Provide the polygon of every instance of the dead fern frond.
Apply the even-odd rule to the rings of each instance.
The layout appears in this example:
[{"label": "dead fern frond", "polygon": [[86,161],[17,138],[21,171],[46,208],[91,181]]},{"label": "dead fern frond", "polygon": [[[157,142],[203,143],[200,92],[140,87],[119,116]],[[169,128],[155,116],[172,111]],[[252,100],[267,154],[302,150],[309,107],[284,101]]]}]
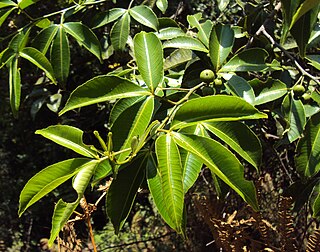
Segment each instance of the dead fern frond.
[{"label": "dead fern frond", "polygon": [[306,251],[309,252],[315,252],[320,251],[320,229],[315,229],[312,235],[311,234],[308,240],[307,249]]},{"label": "dead fern frond", "polygon": [[294,222],[292,213],[291,209],[293,204],[292,199],[291,197],[285,197],[281,196],[280,198],[279,207],[279,230],[281,249],[283,251],[298,251],[295,243],[294,230]]}]

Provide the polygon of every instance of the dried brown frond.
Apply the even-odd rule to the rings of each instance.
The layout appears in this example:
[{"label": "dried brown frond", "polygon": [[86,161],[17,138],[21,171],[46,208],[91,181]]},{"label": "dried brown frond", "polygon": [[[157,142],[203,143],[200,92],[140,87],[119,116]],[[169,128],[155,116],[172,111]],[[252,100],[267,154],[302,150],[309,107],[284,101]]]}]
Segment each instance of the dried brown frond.
[{"label": "dried brown frond", "polygon": [[59,251],[64,252],[78,252],[82,251],[81,239],[77,239],[77,236],[74,228],[74,224],[73,222],[69,222],[63,227],[62,234],[62,238],[60,237],[57,238],[59,247]]},{"label": "dried brown frond", "polygon": [[315,229],[312,235],[311,234],[308,240],[307,249],[306,251],[309,252],[315,252],[320,251],[320,229]]},{"label": "dried brown frond", "polygon": [[279,205],[279,227],[278,227],[280,238],[281,250],[284,251],[298,251],[295,243],[296,241],[294,235],[294,220],[291,209],[293,204],[292,199],[291,197],[285,197],[281,196],[280,198]]}]

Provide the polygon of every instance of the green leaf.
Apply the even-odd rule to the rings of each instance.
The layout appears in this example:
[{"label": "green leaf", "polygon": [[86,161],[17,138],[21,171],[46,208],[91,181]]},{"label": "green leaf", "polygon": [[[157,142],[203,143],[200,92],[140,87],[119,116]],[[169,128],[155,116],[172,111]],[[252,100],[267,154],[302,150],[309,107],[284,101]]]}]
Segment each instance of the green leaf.
[{"label": "green leaf", "polygon": [[30,6],[31,5],[32,5],[39,1],[40,0],[19,0],[18,2],[18,6],[20,9],[24,9]]},{"label": "green leaf", "polygon": [[79,172],[82,168],[92,162],[91,159],[83,158],[75,158],[62,161],[49,166],[39,172],[30,179],[24,187],[20,194],[19,211],[19,216],[21,216],[26,209],[46,195]]},{"label": "green leaf", "polygon": [[[188,193],[186,192],[193,186],[197,179],[201,170],[203,163],[197,156],[190,152],[185,150],[186,149],[180,149],[179,151],[180,153],[183,170],[183,183],[184,193]],[[190,133],[201,136],[205,136],[205,131],[203,126],[199,124],[198,125],[187,128],[189,133]]]},{"label": "green leaf", "polygon": [[103,75],[104,76],[98,76],[86,82],[75,89],[71,94],[64,108],[58,113],[61,115],[66,112],[74,109],[94,104],[101,102],[104,102],[116,99],[133,97],[136,96],[142,96],[151,94],[149,91],[126,79],[120,77]]},{"label": "green leaf", "polygon": [[175,38],[168,41],[164,42],[163,47],[166,48],[173,48],[188,49],[208,53],[208,49],[197,39],[191,37],[185,36],[181,36],[176,38]]},{"label": "green leaf", "polygon": [[252,88],[246,80],[239,76],[231,74],[225,74],[224,73],[223,78],[227,80],[227,84],[226,85],[233,95],[236,95],[242,98],[249,103],[253,105],[255,104],[255,96],[254,92]]},{"label": "green leaf", "polygon": [[70,53],[69,42],[65,32],[63,26],[60,26],[57,33],[52,45],[51,50],[50,56],[53,69],[56,79],[62,83],[66,83],[69,74],[70,62]]},{"label": "green leaf", "polygon": [[[113,146],[115,150],[123,150],[131,147],[131,142],[133,137],[141,137],[146,130],[151,120],[153,114],[154,108],[154,97],[148,96],[146,99],[136,103],[127,109],[122,112],[118,117],[114,123],[111,129],[113,136]],[[118,161],[123,161],[131,151],[129,151],[121,154],[116,157]]]},{"label": "green leaf", "polygon": [[85,164],[84,164],[76,175],[73,180],[73,187],[77,193],[78,197],[76,201],[71,203],[67,203],[60,199],[56,205],[55,208],[52,219],[52,227],[49,241],[49,245],[52,245],[59,233],[77,207],[87,187],[94,172],[96,168],[99,163],[99,160],[93,160]]},{"label": "green leaf", "polygon": [[300,1],[285,0],[281,0],[281,7],[283,14],[284,18],[282,28],[281,40],[281,44],[284,44],[288,34],[290,25],[292,20],[292,18],[296,11],[299,5]]},{"label": "green leaf", "polygon": [[56,83],[54,76],[53,69],[51,64],[47,58],[46,59],[45,55],[36,49],[31,47],[26,47],[19,52],[19,55],[24,58],[31,62],[31,63],[35,65],[39,68],[44,71],[46,75],[52,82]]},{"label": "green leaf", "polygon": [[309,55],[305,58],[309,61],[310,61],[310,64],[318,70],[320,70],[320,55]]},{"label": "green leaf", "polygon": [[155,34],[151,33],[139,32],[134,38],[134,52],[139,71],[143,79],[149,88],[152,94],[154,91],[162,81],[164,73],[163,62],[164,61],[163,57],[163,53],[162,46],[160,41]]},{"label": "green leaf", "polygon": [[94,173],[91,185],[92,188],[103,179],[110,175],[112,171],[112,167],[110,163],[109,159],[104,159],[98,164]]},{"label": "green leaf", "polygon": [[16,57],[16,53],[11,48],[7,47],[0,53],[0,69],[4,66],[11,60],[14,58],[12,57]]},{"label": "green leaf", "polygon": [[287,133],[288,139],[290,143],[298,139],[302,135],[306,122],[306,118],[303,104],[302,104],[301,100],[297,100],[293,98],[289,93],[284,99],[282,105],[282,109],[285,116],[285,118],[287,122],[287,127],[285,133]]},{"label": "green leaf", "polygon": [[27,29],[24,29],[14,36],[10,42],[8,46],[9,48],[13,50],[17,53],[24,49],[29,39],[29,36],[31,28]]},{"label": "green leaf", "polygon": [[151,28],[157,31],[159,26],[158,20],[157,17],[150,7],[143,5],[139,5],[129,9],[129,13],[132,18],[133,18],[138,22],[143,25]]},{"label": "green leaf", "polygon": [[101,46],[99,41],[95,34],[93,33],[91,29],[79,22],[67,22],[69,23],[64,23],[63,26],[64,27],[66,32],[76,39],[76,40],[79,44],[83,46],[100,60],[101,60]]},{"label": "green leaf", "polygon": [[98,28],[114,21],[121,17],[125,12],[126,14],[126,10],[122,8],[112,8],[107,11],[103,12],[99,12],[93,19],[92,23],[93,29]]},{"label": "green leaf", "polygon": [[268,55],[267,51],[263,49],[257,48],[253,48],[241,52],[232,57],[225,65],[223,65],[219,72],[235,72],[239,71],[243,72],[250,71],[263,71],[269,68],[268,67],[268,66],[265,62],[265,60]]},{"label": "green leaf", "polygon": [[3,23],[10,14],[15,8],[8,8],[0,10],[0,27],[1,27]]},{"label": "green leaf", "polygon": [[273,79],[269,78],[266,82],[262,82],[261,80],[255,79],[251,80],[249,83],[253,86],[255,94],[255,98],[254,105],[259,105],[267,103],[275,100],[287,94],[288,90],[286,84],[281,81],[277,79]]},{"label": "green leaf", "polygon": [[14,2],[9,0],[1,0],[0,5],[0,9],[3,8],[9,7],[12,6],[16,6],[18,5]]},{"label": "green leaf", "polygon": [[139,96],[137,97],[133,97],[121,99],[116,102],[112,109],[110,113],[109,122],[109,126],[111,129],[114,123],[117,119],[124,111],[128,109],[135,104],[142,101],[142,100],[146,100],[144,96]]},{"label": "green leaf", "polygon": [[172,132],[173,137],[175,142],[181,147],[194,154],[216,175],[221,179],[234,190],[256,211],[259,209],[254,184],[244,179],[244,168],[239,161],[231,152],[218,142],[210,138],[193,135],[184,135],[176,132]]},{"label": "green leaf", "polygon": [[320,114],[318,113],[309,119],[304,132],[304,137],[299,140],[296,151],[298,154],[295,159],[296,168],[299,173],[305,177],[310,177],[317,174],[320,169]]},{"label": "green leaf", "polygon": [[316,9],[318,9],[320,4],[319,5],[319,0],[305,0],[299,7],[293,16],[291,22],[289,29],[291,29],[296,22],[304,15],[309,11],[315,8]]},{"label": "green leaf", "polygon": [[202,125],[211,132],[227,144],[243,158],[255,167],[258,172],[261,161],[262,151],[261,143],[258,138],[249,127],[244,124],[240,122],[211,122],[209,123],[203,123]]},{"label": "green leaf", "polygon": [[21,82],[20,71],[18,67],[18,58],[16,55],[9,63],[9,89],[10,103],[12,112],[15,117],[17,116],[20,105],[21,89]]},{"label": "green leaf", "polygon": [[173,52],[165,59],[164,64],[164,70],[166,70],[174,68],[180,65],[188,62],[192,60],[193,58],[192,51],[188,49],[177,49]]},{"label": "green leaf", "polygon": [[40,28],[44,29],[47,28],[51,25],[51,21],[47,18],[43,18],[45,19],[42,19],[36,22],[35,25]]},{"label": "green leaf", "polygon": [[44,129],[38,130],[35,133],[43,136],[60,145],[70,149],[81,155],[92,158],[96,158],[97,157],[97,153],[90,148],[90,146],[84,144],[82,140],[83,138],[83,131],[77,128],[71,126],[65,125],[54,125],[48,127]]},{"label": "green leaf", "polygon": [[234,32],[230,25],[226,25],[218,24],[214,26],[213,26],[210,34],[209,51],[210,58],[214,68],[217,72],[220,69],[224,62],[226,60],[232,49],[234,41]]},{"label": "green leaf", "polygon": [[111,38],[111,42],[115,50],[124,50],[129,36],[130,28],[130,17],[128,13],[129,12],[127,12],[123,14],[123,15],[113,26],[111,30],[111,35],[110,33]]},{"label": "green leaf", "polygon": [[221,13],[222,12],[227,8],[227,7],[230,1],[231,0],[217,0],[218,2],[218,7]]},{"label": "green leaf", "polygon": [[183,217],[184,199],[183,180],[182,182],[183,171],[178,148],[170,134],[166,134],[161,136],[157,138],[156,143],[156,152],[158,163],[158,170],[160,177],[161,181],[161,185],[164,202],[166,209],[168,215],[172,222],[174,226],[170,226],[179,233],[182,233],[183,227],[182,228]]},{"label": "green leaf", "polygon": [[143,157],[138,158],[131,162],[121,170],[119,172],[116,179],[113,180],[107,194],[106,205],[108,217],[110,218],[115,230],[115,234],[118,234],[123,225],[127,218],[130,212],[137,194],[137,192],[143,181],[145,176],[145,172],[147,157],[143,155]]},{"label": "green leaf", "polygon": [[59,25],[52,25],[44,29],[37,35],[33,41],[32,46],[37,49],[44,54],[46,54],[59,28]]},{"label": "green leaf", "polygon": [[158,33],[155,33],[160,40],[165,40],[172,39],[179,36],[186,36],[185,32],[180,28],[176,27],[166,27],[168,28],[164,28],[158,31]]},{"label": "green leaf", "polygon": [[159,169],[157,167],[156,156],[151,151],[149,157],[147,164],[147,180],[149,189],[152,197],[157,209],[161,216],[167,224],[171,227],[175,227],[175,223],[174,222],[169,215],[170,209],[168,209],[165,201],[163,192],[162,187],[162,181]]},{"label": "green leaf", "polygon": [[267,115],[259,111],[251,105],[242,99],[238,97],[229,96],[223,95],[217,95],[215,96],[211,96],[196,98],[188,101],[181,106],[177,111],[172,122],[171,129],[176,129],[183,128],[189,126],[194,125],[201,122],[222,121],[235,121],[253,119],[258,119],[267,118]]},{"label": "green leaf", "polygon": [[187,18],[188,22],[192,29],[193,28],[197,28],[198,32],[197,36],[198,36],[199,39],[208,49],[209,45],[209,39],[210,33],[212,26],[212,22],[209,20],[208,20],[204,23],[200,23],[200,22],[202,18],[202,13],[198,13],[193,15],[188,15]]},{"label": "green leaf", "polygon": [[312,217],[316,218],[319,217],[320,209],[320,194],[319,185],[314,188],[314,191],[317,191],[313,193],[317,193],[317,195],[312,205],[312,213],[313,211]]},{"label": "green leaf", "polygon": [[317,4],[319,5],[315,7],[311,10],[305,14],[295,22],[290,31],[291,34],[294,38],[297,43],[301,57],[305,57],[307,45],[312,32],[316,22],[317,22],[317,18],[320,8],[320,4]]},{"label": "green leaf", "polygon": [[156,3],[156,5],[158,8],[162,13],[163,14],[164,14],[168,7],[168,1],[166,0],[157,0]]}]

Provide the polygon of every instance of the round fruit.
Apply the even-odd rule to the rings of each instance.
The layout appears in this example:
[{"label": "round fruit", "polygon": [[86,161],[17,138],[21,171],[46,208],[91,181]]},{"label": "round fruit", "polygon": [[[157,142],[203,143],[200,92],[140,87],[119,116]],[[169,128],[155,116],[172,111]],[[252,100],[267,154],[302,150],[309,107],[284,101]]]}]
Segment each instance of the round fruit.
[{"label": "round fruit", "polygon": [[223,83],[221,79],[218,78],[214,80],[215,86],[222,86]]},{"label": "round fruit", "polygon": [[209,69],[207,69],[203,70],[200,74],[200,77],[201,81],[206,82],[204,83],[208,83],[212,82],[215,77],[215,75],[213,71]]},{"label": "round fruit", "polygon": [[213,88],[212,87],[204,86],[202,89],[202,93],[204,96],[213,95],[215,93]]},{"label": "round fruit", "polygon": [[311,97],[312,96],[308,93],[304,93],[301,97],[304,103],[305,101],[306,103],[310,101]]},{"label": "round fruit", "polygon": [[305,87],[303,85],[299,84],[297,86],[296,84],[293,88],[293,91],[295,95],[301,95],[305,93]]}]

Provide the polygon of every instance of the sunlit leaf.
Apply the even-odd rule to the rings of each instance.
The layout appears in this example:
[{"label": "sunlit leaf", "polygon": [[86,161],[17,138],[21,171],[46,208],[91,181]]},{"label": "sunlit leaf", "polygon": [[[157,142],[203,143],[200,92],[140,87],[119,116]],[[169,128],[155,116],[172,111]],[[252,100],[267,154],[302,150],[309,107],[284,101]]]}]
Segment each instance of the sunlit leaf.
[{"label": "sunlit leaf", "polygon": [[219,70],[230,53],[231,52],[234,41],[234,32],[230,25],[226,25],[218,24],[214,26],[213,26],[210,34],[209,51],[210,58],[215,70],[217,71]]},{"label": "sunlit leaf", "polygon": [[104,159],[104,160],[100,162],[97,166],[92,179],[91,186],[92,188],[103,179],[110,175],[112,171],[112,167],[110,163],[109,159]]},{"label": "sunlit leaf", "polygon": [[189,15],[188,14],[187,19],[191,28],[197,28],[198,32],[198,35],[197,35],[200,41],[207,47],[209,47],[209,39],[210,33],[212,26],[212,22],[209,20],[203,23],[200,23],[200,22],[202,18],[202,13],[198,13],[194,15]]},{"label": "sunlit leaf", "polygon": [[163,53],[162,46],[160,41],[155,34],[151,33],[141,32],[134,37],[134,52],[139,71],[143,79],[151,90],[152,94],[157,87],[162,81],[164,73],[163,64]]},{"label": "sunlit leaf", "polygon": [[241,52],[232,57],[227,63],[223,65],[221,69],[218,71],[223,72],[228,72],[247,71],[261,71],[265,70],[269,67],[268,66],[265,62],[265,60],[268,55],[268,54],[265,50],[258,48],[253,48]]},{"label": "sunlit leaf", "polygon": [[64,27],[66,32],[76,39],[76,40],[79,44],[83,46],[100,60],[101,60],[101,46],[99,41],[95,34],[93,33],[91,29],[79,22],[67,22],[69,23],[64,23],[63,26]]},{"label": "sunlit leaf", "polygon": [[180,65],[188,62],[192,60],[193,57],[192,52],[191,50],[187,49],[177,49],[173,52],[165,59],[164,64],[164,70],[168,70],[169,69],[174,68]]},{"label": "sunlit leaf", "polygon": [[44,129],[38,130],[35,133],[43,136],[60,145],[70,149],[81,155],[88,157],[94,158],[98,156],[97,155],[96,152],[91,149],[90,146],[84,144],[82,138],[83,140],[83,131],[77,128],[71,126],[65,125],[54,125],[48,127]]},{"label": "sunlit leaf", "polygon": [[124,50],[129,36],[130,28],[130,16],[127,12],[122,15],[122,16],[113,26],[110,34],[111,42],[115,50]]},{"label": "sunlit leaf", "polygon": [[61,115],[66,112],[74,109],[94,104],[101,102],[104,102],[116,99],[133,97],[136,96],[142,96],[150,94],[149,91],[126,79],[121,78],[116,76],[106,76],[98,76],[86,82],[75,89],[71,94],[65,106],[59,114]]},{"label": "sunlit leaf", "polygon": [[315,8],[316,9],[318,9],[320,4],[318,0],[305,0],[299,7],[293,16],[291,22],[289,29],[291,29],[294,24],[304,15],[309,11]]},{"label": "sunlit leaf", "polygon": [[157,0],[156,3],[156,5],[160,11],[164,14],[168,7],[168,1],[166,0]]},{"label": "sunlit leaf", "polygon": [[258,138],[249,127],[244,124],[240,122],[212,122],[208,123],[203,123],[203,126],[227,144],[243,158],[251,164],[259,171],[259,166],[261,162],[262,150],[261,144]]},{"label": "sunlit leaf", "polygon": [[185,127],[190,126],[196,124],[200,122],[221,121],[235,121],[251,119],[258,119],[267,118],[267,115],[259,111],[251,105],[242,99],[238,97],[222,95],[218,95],[216,96],[210,96],[192,99],[183,104],[177,111],[172,122],[171,129],[176,129]]},{"label": "sunlit leaf", "polygon": [[60,26],[57,33],[52,45],[50,57],[53,68],[54,73],[57,80],[63,83],[65,83],[67,80],[69,74],[70,62],[70,53],[69,42],[65,32],[63,26]]},{"label": "sunlit leaf", "polygon": [[[115,150],[123,150],[131,147],[131,142],[133,137],[141,137],[147,128],[151,120],[153,114],[154,108],[154,97],[150,96],[146,98],[146,99],[134,104],[130,107],[122,112],[117,118],[113,124],[111,130],[113,134],[113,145]],[[123,161],[131,151],[126,151],[116,157],[118,161]]]},{"label": "sunlit leaf", "polygon": [[185,36],[180,36],[182,37],[178,37],[165,42],[164,41],[163,47],[166,48],[173,48],[188,49],[208,53],[208,49],[197,39],[191,37]]},{"label": "sunlit leaf", "polygon": [[78,205],[84,193],[99,162],[98,160],[93,160],[83,165],[79,171],[75,176],[72,183],[74,189],[77,193],[78,197],[76,201],[71,203],[67,203],[60,199],[56,205],[55,208],[52,219],[52,225],[49,242],[51,246],[58,235],[60,231],[66,223]]},{"label": "sunlit leaf", "polygon": [[182,176],[183,174],[179,151],[177,146],[170,135],[169,134],[163,135],[157,138],[156,143],[156,152],[158,163],[158,170],[160,177],[161,181],[161,185],[163,196],[164,201],[167,213],[173,224],[172,228],[176,230],[180,234],[182,231],[183,210],[184,206],[184,196]]},{"label": "sunlit leaf", "polygon": [[175,142],[181,147],[194,154],[213,172],[228,185],[238,193],[254,210],[258,210],[259,208],[257,201],[255,189],[253,182],[250,182],[244,179],[244,168],[236,157],[226,148],[218,142],[210,138],[193,135],[184,135],[176,132],[172,132],[173,137]]},{"label": "sunlit leaf", "polygon": [[292,18],[296,11],[299,5],[300,1],[285,0],[281,0],[281,7],[284,18],[283,21],[281,37],[281,43],[282,45],[285,41],[287,37],[289,30],[290,25],[292,20]]},{"label": "sunlit leaf", "polygon": [[0,8],[0,28],[1,26],[6,19],[15,8],[5,8],[7,9],[3,9],[1,10]]},{"label": "sunlit leaf", "polygon": [[114,21],[121,17],[125,12],[126,14],[126,10],[121,8],[112,8],[107,11],[103,12],[99,12],[93,19],[92,24],[93,28],[98,28]]},{"label": "sunlit leaf", "polygon": [[47,77],[53,82],[56,83],[56,80],[55,80],[52,66],[48,59],[45,56],[45,55],[36,49],[31,47],[25,47],[25,48],[21,50],[19,54],[21,57],[26,59],[32,63],[45,72]]},{"label": "sunlit leaf", "polygon": [[20,71],[18,67],[18,58],[16,55],[9,63],[9,92],[11,109],[14,116],[17,116],[18,111],[20,106],[21,86],[21,82]]},{"label": "sunlit leaf", "polygon": [[289,94],[288,94],[283,101],[282,105],[282,109],[284,114],[287,121],[287,127],[285,132],[287,133],[288,139],[291,143],[292,142],[298,139],[302,135],[306,122],[306,118],[304,108],[302,103],[301,100],[297,100],[294,98]]},{"label": "sunlit leaf", "polygon": [[9,7],[11,6],[15,6],[18,5],[14,2],[10,0],[2,0],[0,3],[0,9],[3,8]]},{"label": "sunlit leaf", "polygon": [[145,5],[138,5],[128,10],[129,11],[130,15],[138,22],[141,24],[151,28],[157,31],[159,26],[158,20],[157,17],[150,7],[149,7]]},{"label": "sunlit leaf", "polygon": [[158,33],[155,33],[159,39],[164,40],[172,39],[177,37],[180,36],[186,36],[186,35],[182,29],[177,27],[166,27],[168,28],[164,28],[158,31]]},{"label": "sunlit leaf", "polygon": [[304,137],[299,140],[298,145],[296,151],[298,155],[297,155],[295,159],[296,167],[299,173],[305,177],[310,177],[318,173],[320,169],[320,114],[318,113],[309,119],[304,132]]},{"label": "sunlit leaf", "polygon": [[19,216],[21,216],[26,209],[46,195],[79,172],[83,167],[93,161],[91,159],[83,158],[73,158],[75,159],[70,159],[56,163],[47,167],[36,174],[29,180],[22,190],[20,195]]},{"label": "sunlit leaf", "polygon": [[59,26],[57,25],[52,25],[44,29],[37,35],[33,41],[32,46],[37,49],[44,54],[47,52],[59,28]]},{"label": "sunlit leaf", "polygon": [[31,5],[32,5],[39,1],[40,0],[19,0],[18,2],[18,6],[20,9],[24,9],[30,6]]}]

